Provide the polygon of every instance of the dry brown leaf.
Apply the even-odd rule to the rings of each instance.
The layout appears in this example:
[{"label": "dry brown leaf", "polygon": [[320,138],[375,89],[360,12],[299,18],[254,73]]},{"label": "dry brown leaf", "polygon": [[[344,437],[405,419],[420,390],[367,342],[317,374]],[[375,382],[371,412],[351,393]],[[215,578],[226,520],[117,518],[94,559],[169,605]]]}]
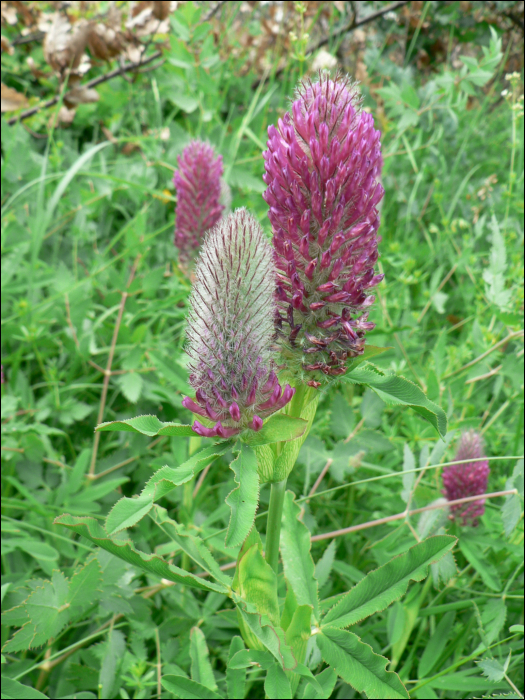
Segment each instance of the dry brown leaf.
[{"label": "dry brown leaf", "polygon": [[34,18],[30,8],[30,3],[19,0],[12,0],[11,4],[16,10],[18,14],[18,20],[21,20],[26,27],[31,27],[34,23]]},{"label": "dry brown leaf", "polygon": [[76,69],[80,65],[91,29],[91,23],[80,19],[73,29],[68,19],[62,14],[57,11],[54,15],[52,24],[44,40],[43,49],[45,59],[55,71],[61,72],[68,68]]},{"label": "dry brown leaf", "polygon": [[106,136],[107,140],[114,144],[118,143],[118,142],[116,138],[113,134],[106,126],[102,124],[101,127],[102,133]]},{"label": "dry brown leaf", "polygon": [[28,104],[26,97],[22,94],[2,83],[1,84],[1,113],[13,111],[26,107]]},{"label": "dry brown leaf", "polygon": [[73,122],[76,112],[76,108],[69,109],[64,105],[62,105],[58,113],[53,113],[50,118],[48,122],[48,128],[51,129],[61,125],[65,126],[69,126]]},{"label": "dry brown leaf", "polygon": [[12,6],[6,2],[2,1],[1,4],[1,15],[2,21],[9,25],[15,25],[18,20],[16,9]]},{"label": "dry brown leaf", "polygon": [[153,15],[156,19],[161,20],[165,20],[169,16],[170,10],[170,4],[171,4],[170,0],[164,1],[155,1],[152,3],[153,7]]},{"label": "dry brown leaf", "polygon": [[64,95],[64,104],[70,109],[80,104],[92,103],[99,100],[99,95],[97,91],[84,85],[79,84],[79,78],[76,76],[71,76],[69,84],[74,86]]},{"label": "dry brown leaf", "polygon": [[49,71],[46,72],[41,70],[36,64],[32,56],[28,56],[26,59],[26,62],[31,71],[32,74],[35,79],[39,79],[51,75],[51,72]]},{"label": "dry brown leaf", "polygon": [[140,151],[141,149],[140,145],[137,143],[131,142],[127,142],[129,143],[126,143],[121,152],[125,155],[129,155],[136,151]]},{"label": "dry brown leaf", "polygon": [[7,38],[8,37],[6,37],[2,35],[1,38],[1,49],[2,53],[6,53],[9,55],[13,55],[14,51],[14,49]]}]

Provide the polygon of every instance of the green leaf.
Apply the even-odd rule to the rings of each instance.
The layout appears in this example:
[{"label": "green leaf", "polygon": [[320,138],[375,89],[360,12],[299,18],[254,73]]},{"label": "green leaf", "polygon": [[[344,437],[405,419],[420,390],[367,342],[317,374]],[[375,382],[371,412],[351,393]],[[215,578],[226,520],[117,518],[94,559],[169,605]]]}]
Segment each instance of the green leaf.
[{"label": "green leaf", "polygon": [[218,699],[220,700],[224,697],[211,690],[204,685],[184,677],[172,674],[169,674],[162,677],[161,681],[162,685],[167,691],[184,700],[213,700]]},{"label": "green leaf", "polygon": [[410,548],[407,552],[399,555],[383,566],[371,572],[355,586],[328,612],[323,621],[323,625],[340,628],[352,625],[375,613],[383,610],[405,593],[411,580],[420,581],[426,577],[428,566],[437,561],[455,546],[456,540],[455,536],[439,535],[427,539]]},{"label": "green leaf", "polygon": [[144,382],[141,375],[135,372],[131,372],[124,374],[117,378],[117,382],[123,394],[128,401],[132,403],[137,403],[142,392]]},{"label": "green leaf", "polygon": [[191,669],[191,676],[192,680],[205,686],[213,691],[217,691],[217,686],[209,658],[209,653],[204,634],[198,627],[192,627],[190,634],[190,647]]},{"label": "green leaf", "polygon": [[84,609],[93,603],[99,596],[102,592],[102,571],[98,559],[96,555],[92,555],[85,565],[74,573],[70,581],[67,602],[73,612],[77,608]]},{"label": "green leaf", "polygon": [[429,676],[439,659],[444,650],[450,635],[453,629],[453,625],[455,617],[455,611],[449,611],[443,616],[427,644],[419,663],[418,670],[418,678],[423,678]]},{"label": "green leaf", "polygon": [[401,638],[405,627],[405,622],[406,616],[404,607],[400,602],[396,601],[389,609],[387,620],[387,626],[388,640],[391,645],[395,645]]},{"label": "green leaf", "polygon": [[133,432],[153,437],[158,435],[171,436],[196,436],[190,425],[185,425],[174,423],[163,423],[155,415],[143,415],[129,419],[117,421],[106,422],[98,425],[95,429],[97,431],[124,431]]},{"label": "green leaf", "polygon": [[[235,670],[247,668],[254,665],[260,666],[264,670],[270,668],[275,662],[274,658],[270,652],[266,651],[260,651],[252,649],[240,649],[233,657],[230,663],[230,667]],[[230,694],[229,697],[235,697]]]},{"label": "green leaf", "polygon": [[[522,512],[521,498],[518,494],[510,494],[505,497],[505,501],[501,510],[501,516],[506,537],[509,538],[521,518]],[[506,481],[505,489],[510,490],[515,487],[523,498],[523,460],[519,460],[514,469],[512,477]]]},{"label": "green leaf", "polygon": [[481,669],[483,675],[487,677],[490,681],[495,682],[499,682],[504,678],[505,674],[505,670],[501,664],[495,659],[484,659],[476,663]]},{"label": "green leaf", "polygon": [[412,490],[415,478],[415,474],[414,470],[416,465],[415,462],[415,458],[412,451],[407,443],[405,443],[404,448],[403,471],[404,472],[402,479],[403,488],[401,492],[401,498],[407,503]]},{"label": "green leaf", "polygon": [[322,692],[322,688],[318,686],[316,681],[312,677],[311,671],[302,663],[306,657],[307,645],[311,635],[312,605],[303,605],[297,607],[294,612],[291,620],[287,627],[285,634],[286,641],[292,650],[294,656],[298,662],[294,670],[289,676],[292,690],[294,695],[300,679],[299,675],[306,676],[316,686],[317,690]]},{"label": "green leaf", "polygon": [[292,699],[292,692],[289,681],[283,669],[275,663],[268,669],[264,685],[266,697],[278,699]]},{"label": "green leaf", "polygon": [[283,508],[283,518],[281,534],[281,555],[284,568],[285,576],[295,595],[298,605],[308,605],[312,607],[315,622],[319,621],[319,606],[317,584],[315,577],[315,568],[310,552],[310,533],[307,527],[299,519],[301,512],[300,506],[295,503],[293,491],[286,491]]},{"label": "green leaf", "polygon": [[100,668],[98,683],[99,693],[101,697],[108,698],[113,696],[112,692],[117,678],[119,674],[121,664],[126,648],[126,641],[124,635],[121,631],[110,628],[108,637],[103,646],[102,661]]},{"label": "green leaf", "polygon": [[447,420],[446,415],[442,409],[427,398],[420,388],[401,376],[387,375],[372,365],[363,368],[358,367],[342,377],[342,381],[366,385],[373,389],[386,403],[397,405],[404,405],[409,406],[431,423],[443,438],[447,432]]},{"label": "green leaf", "polygon": [[65,514],[55,519],[54,524],[64,525],[73,531],[82,535],[104,549],[150,574],[178,583],[202,590],[228,593],[227,587],[223,584],[218,584],[196,576],[169,563],[155,554],[147,554],[136,549],[133,543],[129,540],[111,540],[95,519],[86,517],[77,518],[68,514]]},{"label": "green leaf", "polygon": [[4,651],[18,651],[41,646],[51,637],[56,637],[70,619],[70,605],[68,601],[69,582],[61,572],[54,570],[51,581],[47,580],[40,586],[33,591],[23,604],[27,613],[29,620],[7,643],[3,648]]},{"label": "green leaf", "polygon": [[230,493],[225,501],[231,510],[229,525],[225,541],[226,548],[239,546],[243,543],[253,526],[259,498],[259,479],[256,453],[247,445],[241,443],[241,449],[236,459],[231,463],[230,467],[234,473],[234,478],[237,485]]},{"label": "green leaf", "polygon": [[334,562],[337,546],[335,538],[330,543],[319,560],[317,562],[315,566],[315,577],[318,583],[318,588],[321,589],[328,580]]},{"label": "green leaf", "polygon": [[394,348],[390,347],[379,347],[367,344],[366,344],[363,354],[349,360],[347,364],[347,372],[351,372],[359,365],[363,362],[368,360],[373,357],[381,354]]},{"label": "green leaf", "polygon": [[113,507],[107,517],[105,526],[109,535],[114,535],[120,531],[133,526],[149,513],[153,506],[153,499],[148,496],[144,498],[136,496],[131,498],[125,497],[120,499]]},{"label": "green leaf", "polygon": [[265,648],[270,652],[282,667],[286,670],[294,670],[297,665],[297,662],[290,648],[286,643],[283,630],[278,626],[273,626],[270,621],[267,615],[259,613],[253,604],[249,603],[233,592],[232,597],[236,605],[241,619],[248,629],[261,644]]},{"label": "green leaf", "polygon": [[524,634],[524,625],[516,624],[517,625],[512,625],[509,629],[510,632],[514,634]]},{"label": "green leaf", "polygon": [[258,612],[267,616],[273,625],[278,626],[279,622],[279,608],[277,594],[277,575],[263,557],[257,542],[247,549],[238,562],[238,589],[241,596],[245,601],[254,605]]},{"label": "green leaf", "polygon": [[159,374],[161,375],[180,392],[189,396],[192,392],[192,388],[188,385],[187,378],[187,370],[182,367],[178,364],[170,359],[166,356],[161,356],[158,352],[149,350],[148,354],[151,360],[155,365]]},{"label": "green leaf", "polygon": [[113,507],[107,517],[105,527],[110,537],[122,530],[133,526],[149,513],[153,506],[154,502],[164,496],[175,488],[189,481],[217,457],[227,452],[231,447],[231,443],[227,442],[206,448],[194,454],[185,462],[177,468],[163,467],[152,475],[139,496],[131,498],[125,497],[120,499]]},{"label": "green leaf", "polygon": [[242,638],[238,636],[234,636],[231,641],[229,649],[227,670],[226,671],[226,685],[228,698],[244,698],[245,694],[245,689],[246,673],[245,668],[234,668],[232,662],[236,655],[242,651],[249,651],[244,648],[244,644]]},{"label": "green leaf", "polygon": [[[319,393],[313,389],[314,393],[310,393],[309,398],[306,403],[302,408],[300,418],[306,421],[307,427],[303,435],[295,440],[287,442],[283,445],[279,456],[261,463],[260,452],[268,449],[273,454],[271,447],[263,446],[256,448],[259,464],[259,471],[262,482],[270,480],[275,481],[281,481],[287,477],[295,464],[297,457],[302,445],[306,438],[311,427],[316,412],[319,399]],[[283,410],[287,416],[293,402],[290,402]]]},{"label": "green leaf", "polygon": [[48,696],[29,686],[24,685],[6,676],[1,676],[2,692],[2,698],[10,699],[23,700],[27,699],[29,700],[43,698],[48,698]]},{"label": "green leaf", "polygon": [[337,675],[332,668],[328,667],[323,671],[315,676],[315,680],[322,687],[322,692],[318,692],[314,686],[313,683],[309,682],[304,690],[303,697],[306,700],[324,700],[331,697],[337,679]]},{"label": "green leaf", "polygon": [[494,567],[486,560],[480,547],[472,540],[468,541],[467,537],[461,537],[459,543],[461,551],[467,560],[479,574],[487,587],[496,592],[501,592],[502,584],[497,572]]},{"label": "green leaf", "polygon": [[388,699],[403,698],[410,698],[397,673],[386,671],[387,659],[374,653],[371,647],[363,642],[354,634],[348,631],[329,628],[325,628],[316,640],[318,644],[324,661],[331,666],[342,679],[353,687],[357,692],[366,694],[368,698]]},{"label": "green leaf", "polygon": [[260,431],[247,430],[241,434],[241,439],[246,443],[253,446],[257,446],[279,442],[285,442],[299,438],[305,433],[307,426],[307,422],[301,418],[297,418],[284,414],[276,414],[267,420]]}]

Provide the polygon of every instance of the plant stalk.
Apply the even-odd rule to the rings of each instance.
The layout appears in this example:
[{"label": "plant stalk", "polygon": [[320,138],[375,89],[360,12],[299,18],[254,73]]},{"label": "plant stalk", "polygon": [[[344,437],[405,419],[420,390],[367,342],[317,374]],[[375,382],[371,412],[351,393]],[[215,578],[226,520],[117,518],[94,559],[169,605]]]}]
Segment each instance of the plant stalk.
[{"label": "plant stalk", "polygon": [[287,480],[285,478],[283,481],[271,483],[271,489],[267,523],[265,558],[268,563],[276,573],[278,572],[280,535],[283,506]]}]

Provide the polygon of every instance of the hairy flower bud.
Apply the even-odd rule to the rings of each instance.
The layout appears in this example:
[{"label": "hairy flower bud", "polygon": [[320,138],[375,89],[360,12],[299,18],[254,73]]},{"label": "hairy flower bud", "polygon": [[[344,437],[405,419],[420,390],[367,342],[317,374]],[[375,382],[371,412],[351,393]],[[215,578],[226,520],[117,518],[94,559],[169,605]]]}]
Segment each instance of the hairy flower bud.
[{"label": "hairy flower bud", "polygon": [[291,110],[274,126],[269,127],[268,149],[264,154],[266,174],[262,177],[268,186],[263,196],[268,204],[278,271],[277,301],[282,321],[290,326],[288,338],[283,340],[288,358],[301,354],[302,368],[312,371],[319,370],[326,375],[344,375],[347,359],[364,353],[365,332],[375,326],[368,321],[368,310],[375,298],[367,293],[384,278],[373,271],[377,260],[379,216],[376,208],[384,193],[379,180],[382,163],[379,131],[375,130],[372,116],[359,110],[360,98],[355,86],[348,78],[339,74],[333,79],[320,72],[318,82],[307,81],[299,85]]},{"label": "hairy flower bud", "polygon": [[[450,501],[486,493],[488,478],[490,472],[488,460],[467,463],[450,465],[444,469],[442,477],[444,488],[442,492],[446,497]],[[456,459],[460,461],[484,457],[482,437],[472,429],[462,434],[456,455]],[[484,512],[484,498],[478,501],[451,506],[451,513],[455,519],[460,519],[463,525],[469,524],[477,525],[478,519]]]},{"label": "hairy flower bud", "polygon": [[196,433],[208,437],[230,437],[244,429],[261,430],[263,419],[281,408],[289,402],[296,390],[287,385],[283,390],[278,382],[273,359],[272,341],[275,310],[274,291],[276,274],[272,251],[259,224],[245,209],[239,209],[216,225],[208,234],[202,247],[197,263],[188,319],[188,341],[187,351],[190,357],[190,383],[196,390],[195,401],[187,396],[182,402],[185,408],[215,423],[210,429],[196,420],[192,428]]},{"label": "hairy flower bud", "polygon": [[195,140],[188,145],[178,159],[179,170],[175,172],[173,180],[177,191],[176,224],[174,242],[179,251],[181,261],[187,263],[194,255],[202,243],[206,232],[219,221],[225,207],[221,200],[224,190],[221,179],[223,173],[222,156],[216,156],[213,148],[210,144]]}]

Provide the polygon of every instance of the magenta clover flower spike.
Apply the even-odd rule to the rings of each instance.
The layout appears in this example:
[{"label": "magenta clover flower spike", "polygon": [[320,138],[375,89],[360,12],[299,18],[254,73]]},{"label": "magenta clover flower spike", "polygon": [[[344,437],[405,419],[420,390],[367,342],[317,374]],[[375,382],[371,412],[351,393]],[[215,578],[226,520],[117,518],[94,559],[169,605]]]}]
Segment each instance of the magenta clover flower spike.
[{"label": "magenta clover flower spike", "polygon": [[179,170],[175,172],[173,180],[177,191],[176,224],[174,242],[180,253],[180,259],[186,263],[191,259],[202,243],[206,231],[214,226],[220,219],[224,209],[221,199],[221,177],[223,173],[222,156],[217,156],[210,144],[195,140],[186,147],[178,159]]},{"label": "magenta clover flower spike", "polygon": [[[444,469],[442,477],[444,488],[442,492],[449,501],[486,493],[488,478],[490,472],[488,460],[467,463],[450,465]],[[462,434],[456,456],[459,461],[484,457],[483,442],[481,437],[476,431],[471,430]],[[471,524],[476,526],[479,518],[484,514],[484,498],[480,500],[465,504],[457,504],[450,507],[454,519],[461,519],[463,525]]]},{"label": "magenta clover flower spike", "polygon": [[326,375],[344,375],[346,359],[364,353],[365,333],[376,325],[368,321],[368,309],[376,298],[367,292],[382,280],[383,275],[375,274],[374,267],[378,258],[378,204],[384,192],[378,180],[382,166],[380,134],[375,128],[372,116],[359,110],[360,98],[355,86],[348,77],[339,74],[333,79],[321,72],[317,82],[307,81],[299,85],[291,110],[274,126],[269,127],[268,149],[264,154],[266,174],[262,177],[268,186],[263,196],[269,207],[278,272],[277,300],[279,308],[278,329],[285,321],[289,326],[288,355],[302,351],[301,365],[307,370],[319,370]]},{"label": "magenta clover flower spike", "polygon": [[187,332],[190,375],[189,382],[196,390],[195,401],[186,396],[182,402],[184,407],[214,423],[211,428],[195,420],[193,430],[200,435],[207,437],[230,437],[245,429],[260,430],[266,417],[285,406],[296,392],[287,384],[283,390],[276,375],[272,344],[274,332],[275,301],[274,296],[276,272],[271,248],[256,220],[244,209],[239,209],[224,219],[209,232],[201,249],[195,272],[195,281],[191,297]]}]

